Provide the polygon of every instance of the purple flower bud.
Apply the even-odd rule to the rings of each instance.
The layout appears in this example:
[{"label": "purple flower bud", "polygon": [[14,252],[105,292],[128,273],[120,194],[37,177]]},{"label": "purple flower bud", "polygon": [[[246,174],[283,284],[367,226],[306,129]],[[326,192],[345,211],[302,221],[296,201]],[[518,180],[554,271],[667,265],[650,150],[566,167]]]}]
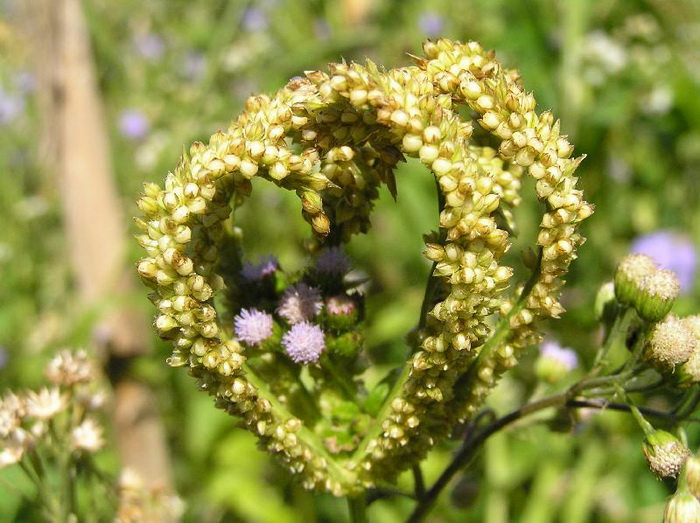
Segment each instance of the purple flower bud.
[{"label": "purple flower bud", "polygon": [[274,255],[260,256],[257,264],[250,262],[244,262],[240,273],[243,278],[249,282],[253,282],[261,280],[267,276],[273,275],[279,268],[279,263],[277,259]]},{"label": "purple flower bud", "polygon": [[24,112],[26,105],[24,98],[20,94],[9,93],[0,87],[0,126],[6,125],[12,122]]},{"label": "purple flower bud", "polygon": [[251,7],[246,9],[243,15],[242,24],[245,30],[252,32],[261,32],[267,29],[268,25],[267,16],[262,9],[255,7]]},{"label": "purple flower bud", "polygon": [[324,334],[321,328],[308,322],[303,322],[293,325],[289,332],[286,333],[282,339],[282,345],[288,355],[294,362],[305,364],[317,362],[326,347],[325,345]]},{"label": "purple flower bud", "polygon": [[185,77],[193,81],[197,81],[201,79],[206,71],[207,67],[207,60],[205,55],[198,51],[191,51],[186,57],[183,68]]},{"label": "purple flower bud", "polygon": [[256,346],[272,336],[273,330],[273,320],[272,316],[268,314],[253,308],[254,309],[242,309],[238,315],[234,318],[234,330],[239,340],[247,344]]},{"label": "purple flower bud", "polygon": [[134,38],[134,45],[140,56],[149,61],[157,61],[162,57],[165,47],[162,38],[155,34],[149,33],[147,34],[139,35]]},{"label": "purple flower bud", "polygon": [[138,140],[144,138],[148,133],[150,129],[150,122],[144,113],[137,109],[126,109],[121,114],[119,120],[119,129],[122,135],[127,138],[133,140]]},{"label": "purple flower bud", "polygon": [[693,288],[697,265],[697,251],[695,246],[688,236],[667,230],[661,230],[637,238],[632,244],[631,252],[645,254],[652,258],[655,263],[661,267],[673,271],[677,276],[681,286],[681,293],[689,292]]},{"label": "purple flower bud", "polygon": [[294,324],[310,320],[321,312],[323,305],[319,291],[315,288],[309,286],[304,283],[298,283],[288,288],[282,296],[278,310],[279,315],[289,322],[290,324]]},{"label": "purple flower bud", "polygon": [[575,351],[569,348],[563,348],[561,345],[554,341],[545,341],[540,348],[542,358],[551,358],[564,366],[569,371],[570,371],[578,367],[578,357]]},{"label": "purple flower bud", "polygon": [[342,247],[330,247],[322,252],[316,259],[315,268],[317,272],[333,275],[344,275],[350,268],[350,259],[344,251]]},{"label": "purple flower bud", "polygon": [[444,26],[444,20],[442,16],[434,11],[428,10],[423,12],[419,15],[418,24],[424,35],[430,37],[438,36],[442,33]]}]

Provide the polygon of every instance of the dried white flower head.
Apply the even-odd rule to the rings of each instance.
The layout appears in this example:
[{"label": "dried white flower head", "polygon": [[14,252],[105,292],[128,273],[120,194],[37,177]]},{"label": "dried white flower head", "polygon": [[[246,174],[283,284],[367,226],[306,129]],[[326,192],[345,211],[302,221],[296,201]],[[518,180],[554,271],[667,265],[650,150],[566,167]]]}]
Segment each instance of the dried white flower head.
[{"label": "dried white flower head", "polygon": [[665,509],[663,523],[700,523],[700,501],[685,488],[675,493],[668,502]]},{"label": "dried white flower head", "polygon": [[646,354],[648,360],[661,371],[673,371],[675,367],[688,361],[698,347],[699,343],[698,338],[687,322],[673,315],[669,315],[663,321],[656,324],[649,339]]},{"label": "dried white flower head", "polygon": [[666,431],[660,430],[656,430],[646,437],[643,443],[643,451],[650,468],[659,478],[676,477],[680,472],[683,466],[690,455],[690,451],[673,435]]},{"label": "dried white flower head", "polygon": [[299,283],[287,288],[280,301],[277,313],[291,324],[294,324],[311,320],[321,312],[323,305],[320,292],[315,288],[303,283]]},{"label": "dried white flower head", "polygon": [[100,449],[104,444],[102,427],[93,419],[88,418],[72,431],[71,437],[72,447],[76,450],[85,451],[93,453]]},{"label": "dried white flower head", "polygon": [[33,391],[28,392],[26,398],[26,412],[28,416],[40,420],[47,420],[52,418],[57,414],[65,409],[67,402],[66,398],[57,387],[49,389],[43,388],[37,392]]},{"label": "dried white flower head", "polygon": [[25,402],[25,398],[10,392],[0,400],[0,438],[4,438],[8,436],[21,425],[22,419],[26,413]]},{"label": "dried white flower head", "polygon": [[634,302],[635,309],[642,318],[648,321],[653,322],[661,320],[668,314],[672,307],[675,300],[680,292],[680,283],[675,273],[667,269],[660,269],[644,277],[639,286],[639,291]]},{"label": "dried white flower head", "polygon": [[48,379],[53,383],[57,385],[70,386],[87,383],[96,379],[96,372],[92,362],[85,351],[81,349],[73,352],[66,350],[60,351],[48,364],[45,372]]},{"label": "dried white flower head", "polygon": [[23,429],[19,428],[14,430],[8,437],[2,439],[0,446],[0,469],[17,463],[22,460],[25,453],[32,443],[33,439],[31,435]]},{"label": "dried white flower head", "polygon": [[644,254],[629,254],[620,261],[617,268],[614,281],[616,298],[622,303],[628,305],[632,305],[637,297],[642,280],[647,276],[659,270],[653,260],[648,256]]}]

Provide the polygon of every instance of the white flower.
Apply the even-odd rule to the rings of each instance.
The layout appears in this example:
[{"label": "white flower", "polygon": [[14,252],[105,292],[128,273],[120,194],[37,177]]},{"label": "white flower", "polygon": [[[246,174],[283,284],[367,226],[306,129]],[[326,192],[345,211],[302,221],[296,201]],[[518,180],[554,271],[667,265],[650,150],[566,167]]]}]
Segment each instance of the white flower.
[{"label": "white flower", "polygon": [[77,450],[84,450],[90,452],[95,452],[103,446],[104,442],[102,435],[103,435],[103,430],[93,419],[87,419],[72,431],[72,441],[73,447]]},{"label": "white flower", "polygon": [[28,416],[41,420],[47,420],[51,418],[61,411],[66,407],[66,399],[61,394],[58,388],[47,389],[43,387],[39,392],[29,391],[26,398],[26,410]]}]

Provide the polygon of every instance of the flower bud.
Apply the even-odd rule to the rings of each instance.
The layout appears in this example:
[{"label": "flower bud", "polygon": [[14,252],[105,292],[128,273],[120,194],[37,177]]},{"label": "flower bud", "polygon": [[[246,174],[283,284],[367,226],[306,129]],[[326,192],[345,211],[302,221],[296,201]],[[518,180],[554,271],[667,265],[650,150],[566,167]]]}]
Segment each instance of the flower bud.
[{"label": "flower bud", "polygon": [[700,502],[688,490],[683,490],[676,493],[667,503],[664,514],[664,523],[696,523],[700,522]]},{"label": "flower bud", "polygon": [[597,320],[608,319],[614,309],[615,301],[615,288],[613,282],[608,282],[600,287],[596,295],[594,306],[595,317]]},{"label": "flower bud", "polygon": [[639,292],[634,302],[634,306],[640,316],[647,321],[654,322],[661,320],[668,314],[672,307],[674,302],[680,291],[680,283],[674,272],[667,269],[660,269],[643,278],[639,286]]},{"label": "flower bud", "polygon": [[562,380],[567,374],[578,366],[578,359],[576,353],[571,349],[561,347],[557,342],[548,341],[542,344],[540,356],[535,365],[535,372],[537,377],[546,382],[554,384]]},{"label": "flower bud", "polygon": [[646,357],[652,365],[661,371],[673,371],[676,365],[680,365],[688,361],[698,346],[698,339],[691,327],[683,320],[671,315],[654,327],[647,345]]},{"label": "flower bud", "polygon": [[651,258],[643,254],[632,254],[624,257],[618,265],[615,275],[614,283],[615,294],[619,302],[625,305],[632,305],[639,292],[639,287],[643,278],[657,270],[656,266]]},{"label": "flower bud", "polygon": [[690,456],[686,462],[685,467],[685,478],[688,489],[696,498],[700,498],[700,459],[696,456]]},{"label": "flower bud", "polygon": [[643,451],[650,468],[658,478],[676,477],[679,473],[691,453],[674,435],[666,431],[660,430],[655,430],[645,438],[643,445]]}]

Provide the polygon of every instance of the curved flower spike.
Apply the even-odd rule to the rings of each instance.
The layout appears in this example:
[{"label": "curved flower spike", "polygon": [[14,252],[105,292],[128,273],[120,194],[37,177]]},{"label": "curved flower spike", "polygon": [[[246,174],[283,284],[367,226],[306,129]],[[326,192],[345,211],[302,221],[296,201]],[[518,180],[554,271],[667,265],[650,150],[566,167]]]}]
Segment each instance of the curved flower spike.
[{"label": "curved flower spike", "polygon": [[[151,297],[160,312],[154,324],[162,337],[173,340],[172,366],[187,366],[220,407],[237,416],[308,487],[345,496],[395,477],[418,460],[457,424],[475,414],[501,374],[516,364],[519,351],[538,340],[537,321],[558,316],[564,311],[558,300],[562,279],[583,240],[577,226],[592,213],[572,175],[582,158],[571,159],[573,149],[550,112],[536,113],[534,95],[525,92],[515,71],[506,70],[476,42],[464,44],[442,39],[424,44],[425,58],[415,58],[416,65],[382,72],[375,64],[331,64],[328,72],[314,71],[295,78],[272,97],[264,95],[249,97],[243,112],[227,131],[215,133],[208,144],[195,143],[161,187],[148,183],[139,204],[144,216],[136,221],[143,232],[138,239],[148,255],[138,264],[138,273],[155,292]],[[231,216],[230,201],[239,206],[252,191],[251,178],[264,179],[299,195],[302,215],[319,241],[348,242],[354,234],[368,232],[373,202],[381,185],[396,191],[395,166],[405,156],[417,157],[435,176],[442,204],[439,232],[431,237],[425,255],[434,262],[433,280],[442,288],[441,299],[430,297],[415,336],[419,341],[378,411],[360,413],[365,422],[352,425],[358,437],[342,445],[324,443],[324,422],[297,409],[286,394],[272,393],[282,382],[269,385],[246,360],[255,357],[220,321],[222,311],[215,310],[213,296],[237,287],[241,268],[230,269],[220,252],[230,241],[223,223]],[[544,205],[531,277],[506,294],[514,270],[501,262],[510,245],[510,227],[499,225],[520,202],[521,175],[525,172],[535,179],[536,196]],[[323,369],[312,395],[323,420],[333,419],[331,402],[317,400],[334,368]],[[476,120],[466,122],[459,114],[462,107],[470,109]],[[357,382],[345,378],[343,391],[350,396]],[[472,132],[475,124],[492,136],[494,142]]]}]

